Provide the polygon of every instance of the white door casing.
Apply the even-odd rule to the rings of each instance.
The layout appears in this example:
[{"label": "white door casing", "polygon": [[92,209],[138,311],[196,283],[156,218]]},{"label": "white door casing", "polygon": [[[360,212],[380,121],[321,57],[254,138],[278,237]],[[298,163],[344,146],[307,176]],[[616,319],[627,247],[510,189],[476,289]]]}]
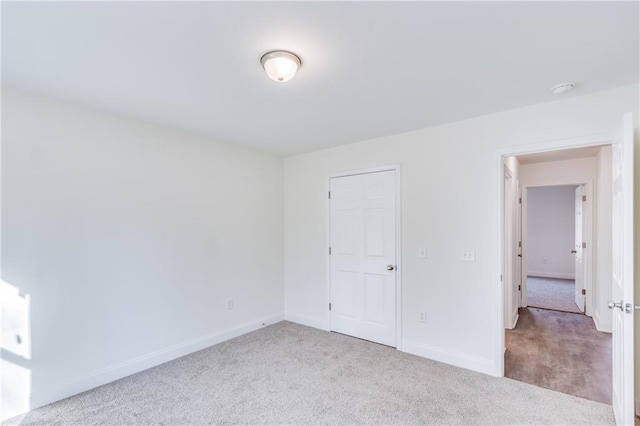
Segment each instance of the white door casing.
[{"label": "white door casing", "polygon": [[575,191],[575,223],[574,242],[575,272],[574,300],[576,304],[581,312],[585,312],[585,297],[582,290],[585,289],[585,247],[583,247],[584,240],[583,197],[585,193],[584,185],[579,185]]},{"label": "white door casing", "polygon": [[517,306],[515,307],[516,311],[523,306],[522,294],[523,284],[522,274],[523,268],[523,256],[522,247],[523,249],[522,236],[522,188],[519,181],[517,181],[517,195],[518,199],[516,217],[516,237],[518,241],[517,246],[516,268],[517,290]]},{"label": "white door casing", "polygon": [[519,291],[518,287],[519,279],[519,252],[518,241],[519,237],[517,227],[519,226],[517,218],[518,206],[518,199],[516,191],[517,185],[514,185],[513,173],[506,164],[504,170],[504,225],[505,223],[504,235],[505,239],[504,244],[504,278],[503,278],[505,290],[505,328],[510,329],[515,328],[518,317],[518,310],[520,303]]},{"label": "white door casing", "polygon": [[521,271],[520,280],[521,286],[520,301],[521,307],[528,308],[527,288],[528,290],[528,253],[527,249],[528,235],[528,216],[527,212],[528,198],[528,187],[522,187],[521,191],[520,206],[520,210],[521,214],[520,219],[520,231],[521,245],[520,249],[521,259]]},{"label": "white door casing", "polygon": [[383,171],[330,178],[330,185],[330,289],[331,299],[330,330],[394,347],[397,343],[396,302],[397,269],[396,244],[396,170]]},{"label": "white door casing", "polygon": [[512,329],[513,327],[511,315],[513,303],[512,297],[513,293],[512,284],[512,276],[513,272],[512,267],[513,264],[512,259],[512,217],[511,212],[513,200],[511,196],[512,180],[512,176],[509,169],[505,165],[504,188],[504,221],[505,225],[504,240],[504,273],[505,303],[505,329]]},{"label": "white door casing", "polygon": [[634,236],[633,225],[633,122],[631,113],[626,113],[623,118],[621,133],[612,146],[612,168],[613,174],[612,203],[613,207],[612,216],[613,237],[612,246],[613,263],[612,268],[612,301],[608,304],[612,311],[612,348],[613,382],[612,402],[616,423],[620,425],[634,425],[634,345],[633,324],[634,306],[633,283],[633,240]]}]

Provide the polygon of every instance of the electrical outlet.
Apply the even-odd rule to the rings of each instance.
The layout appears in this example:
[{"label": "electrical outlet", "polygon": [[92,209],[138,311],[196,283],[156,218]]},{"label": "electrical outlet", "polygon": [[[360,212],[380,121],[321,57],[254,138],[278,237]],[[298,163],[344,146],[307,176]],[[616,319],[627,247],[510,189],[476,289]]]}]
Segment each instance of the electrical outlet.
[{"label": "electrical outlet", "polygon": [[423,323],[426,323],[426,310],[421,310],[419,313],[419,321]]},{"label": "electrical outlet", "polygon": [[418,249],[418,258],[426,258],[427,256],[427,248],[423,246]]},{"label": "electrical outlet", "polygon": [[474,262],[475,260],[475,251],[470,249],[468,249],[462,251],[461,260],[463,261],[470,262]]},{"label": "electrical outlet", "polygon": [[232,310],[234,306],[234,302],[233,298],[228,298],[226,302],[226,309],[227,311]]}]

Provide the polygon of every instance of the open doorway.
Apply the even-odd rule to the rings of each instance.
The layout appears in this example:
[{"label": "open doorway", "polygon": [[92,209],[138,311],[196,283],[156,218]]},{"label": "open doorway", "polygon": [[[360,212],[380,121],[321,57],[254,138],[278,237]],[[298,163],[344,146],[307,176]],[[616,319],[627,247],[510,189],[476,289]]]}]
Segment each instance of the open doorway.
[{"label": "open doorway", "polygon": [[611,293],[611,248],[608,240],[611,234],[611,171],[611,148],[607,145],[505,157],[505,218],[504,222],[505,290],[505,377],[608,404],[612,404],[611,324],[606,322],[610,314],[606,305]]},{"label": "open doorway", "polygon": [[583,230],[590,225],[590,216],[584,213],[587,199],[585,185],[571,185],[544,186],[527,188],[527,231],[528,256],[526,276],[526,298],[528,306],[550,310],[575,313],[585,313],[585,288],[586,267],[592,268],[585,255],[587,243],[583,237],[588,234]]},{"label": "open doorway", "polygon": [[[613,372],[608,379],[596,379],[596,385],[608,392],[617,424],[634,424],[634,363],[636,359],[634,348],[634,313],[640,306],[634,306],[633,238],[634,234],[633,206],[634,182],[634,133],[633,114],[629,112],[622,115],[621,124],[615,133],[549,141],[523,146],[506,147],[496,151],[494,181],[499,194],[496,215],[497,277],[495,292],[497,305],[495,323],[498,338],[494,347],[498,358],[497,374],[508,375],[509,353],[519,346],[509,339],[525,321],[520,316],[516,318],[514,330],[509,330],[509,322],[505,320],[506,305],[512,293],[518,291],[520,312],[527,307],[526,292],[518,289],[527,282],[505,281],[506,270],[512,266],[505,245],[506,223],[504,166],[511,163],[517,172],[515,177],[525,183],[532,176],[531,172],[538,169],[536,186],[570,185],[588,182],[590,178],[558,182],[559,178],[568,170],[578,174],[585,170],[577,165],[581,159],[592,166],[596,163],[596,174],[593,183],[596,216],[593,221],[593,243],[591,247],[595,264],[594,287],[586,289],[585,315],[551,311],[566,318],[581,318],[596,327],[590,331],[606,338],[611,334],[603,348],[609,348],[610,368],[603,365],[586,367],[571,386],[575,389],[589,388],[580,380],[591,379],[602,371]],[[575,355],[549,366],[547,376],[554,377],[566,366],[572,366],[587,358],[585,354],[594,351],[593,347],[574,351]],[[530,361],[539,359],[539,349],[553,348],[571,343],[571,339],[558,342],[539,338],[545,344],[532,351],[525,359]],[[521,262],[525,266],[527,258],[527,248],[523,241]],[[540,164],[525,168],[523,163],[537,159]],[[595,159],[588,153],[590,149],[598,149]],[[571,325],[559,327],[566,332]],[[532,313],[539,308],[529,308]],[[568,390],[555,389],[571,394]],[[522,223],[526,223],[525,212]],[[522,201],[527,197],[523,192]]]}]

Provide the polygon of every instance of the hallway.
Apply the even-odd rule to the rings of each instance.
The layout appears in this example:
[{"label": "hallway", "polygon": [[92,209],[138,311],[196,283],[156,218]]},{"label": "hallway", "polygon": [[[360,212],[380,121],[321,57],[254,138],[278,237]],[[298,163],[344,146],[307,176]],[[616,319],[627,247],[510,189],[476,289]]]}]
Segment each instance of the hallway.
[{"label": "hallway", "polygon": [[612,380],[611,349],[611,334],[597,331],[591,318],[584,315],[532,308],[519,308],[520,317],[515,329],[506,331],[505,376],[523,382],[611,405]]}]

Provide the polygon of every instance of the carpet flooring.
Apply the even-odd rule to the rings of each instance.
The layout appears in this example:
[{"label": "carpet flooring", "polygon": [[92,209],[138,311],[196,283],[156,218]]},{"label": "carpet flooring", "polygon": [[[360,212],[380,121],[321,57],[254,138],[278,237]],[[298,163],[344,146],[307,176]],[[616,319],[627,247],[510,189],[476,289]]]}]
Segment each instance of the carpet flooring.
[{"label": "carpet flooring", "polygon": [[571,280],[533,277],[527,277],[527,306],[567,312],[581,313],[575,302],[575,281]]},{"label": "carpet flooring", "polygon": [[326,332],[288,322],[281,322],[234,339],[11,419],[6,424],[285,424],[293,425],[344,424],[484,424],[553,424],[602,425],[614,423],[611,406],[579,398],[504,378],[497,378],[410,355],[388,347],[338,334]]},{"label": "carpet flooring", "polygon": [[520,316],[515,329],[506,331],[505,376],[514,379],[546,388],[608,404],[612,402],[612,360],[611,355],[612,345],[611,334],[597,331],[591,318],[584,315],[532,308],[522,308],[518,311]]}]

